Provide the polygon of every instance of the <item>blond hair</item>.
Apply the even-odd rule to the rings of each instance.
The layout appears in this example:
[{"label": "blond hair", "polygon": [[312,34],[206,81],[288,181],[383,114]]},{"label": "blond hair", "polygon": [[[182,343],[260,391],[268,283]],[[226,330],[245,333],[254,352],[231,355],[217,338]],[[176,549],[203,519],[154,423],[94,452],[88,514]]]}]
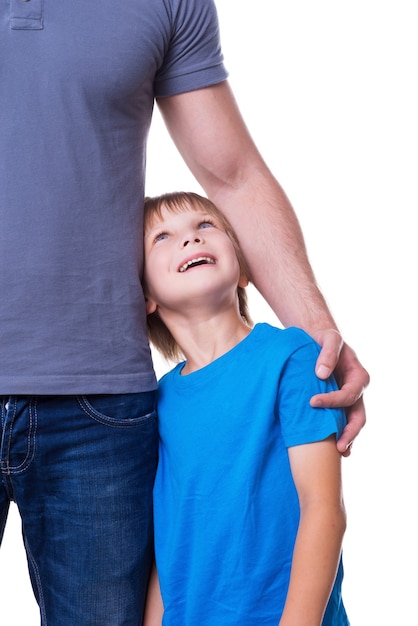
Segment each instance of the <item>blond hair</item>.
[{"label": "blond hair", "polygon": [[[158,196],[145,198],[144,209],[144,228],[145,232],[151,227],[155,218],[162,219],[163,208],[171,212],[178,213],[191,208],[196,210],[202,209],[217,219],[221,223],[224,230],[231,241],[235,251],[242,276],[250,280],[250,271],[239,246],[238,239],[230,223],[218,208],[208,199],[193,192],[172,192]],[[147,326],[148,336],[151,342],[167,360],[180,361],[184,358],[180,347],[160,317],[157,310],[147,316]],[[248,326],[253,326],[248,309],[247,295],[244,287],[237,286],[237,291],[240,314],[243,320]],[[146,285],[144,279],[144,290],[146,293]]]}]

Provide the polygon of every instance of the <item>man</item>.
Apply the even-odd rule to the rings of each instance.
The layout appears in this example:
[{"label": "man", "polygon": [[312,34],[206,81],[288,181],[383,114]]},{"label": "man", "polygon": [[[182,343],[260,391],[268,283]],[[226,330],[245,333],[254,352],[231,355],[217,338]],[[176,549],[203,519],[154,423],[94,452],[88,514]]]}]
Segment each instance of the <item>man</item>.
[{"label": "man", "polygon": [[2,362],[0,372],[3,483],[0,492],[0,519],[5,523],[10,500],[16,500],[21,514],[31,577],[43,624],[140,624],[152,550],[151,493],[156,462],[157,428],[155,409],[155,379],[145,329],[145,306],[140,284],[142,269],[142,208],[147,134],[156,100],[180,153],[210,198],[224,211],[236,229],[256,285],[285,325],[302,326],[324,346],[317,367],[325,378],[335,366],[343,390],[311,400],[316,405],[350,406],[349,423],[339,445],[344,455],[365,421],[362,392],[369,379],[350,348],[343,343],[312,274],[298,222],[281,187],[268,170],[244,125],[230,90],[222,60],[216,16],[212,0],[138,0],[117,5],[109,0],[91,1],[11,0],[0,7],[0,209],[1,213],[0,262]]}]

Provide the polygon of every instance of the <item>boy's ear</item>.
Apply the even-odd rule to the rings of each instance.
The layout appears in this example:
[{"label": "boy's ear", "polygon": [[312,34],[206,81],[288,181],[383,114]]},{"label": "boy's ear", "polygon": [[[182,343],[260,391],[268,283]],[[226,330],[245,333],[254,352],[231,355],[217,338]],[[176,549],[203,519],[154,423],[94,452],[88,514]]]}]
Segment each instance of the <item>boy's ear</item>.
[{"label": "boy's ear", "polygon": [[145,296],[146,314],[149,315],[153,313],[157,310],[157,303],[148,296]]},{"label": "boy's ear", "polygon": [[248,286],[249,282],[248,278],[243,274],[241,274],[240,277],[238,284],[238,287],[244,288]]}]

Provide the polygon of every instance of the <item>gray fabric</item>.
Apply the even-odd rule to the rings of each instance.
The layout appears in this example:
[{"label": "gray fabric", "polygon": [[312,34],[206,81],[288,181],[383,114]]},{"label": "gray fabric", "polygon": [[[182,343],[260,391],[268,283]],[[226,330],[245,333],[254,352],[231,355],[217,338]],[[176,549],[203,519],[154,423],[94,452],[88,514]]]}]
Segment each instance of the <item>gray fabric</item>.
[{"label": "gray fabric", "polygon": [[11,0],[0,4],[0,321],[1,343],[0,394],[127,393],[155,388],[155,381],[145,329],[145,314],[140,283],[142,267],[142,215],[146,142],[155,96],[167,96],[220,82],[226,78],[219,42],[218,26],[213,0],[134,0],[120,3],[113,0],[30,0]]}]

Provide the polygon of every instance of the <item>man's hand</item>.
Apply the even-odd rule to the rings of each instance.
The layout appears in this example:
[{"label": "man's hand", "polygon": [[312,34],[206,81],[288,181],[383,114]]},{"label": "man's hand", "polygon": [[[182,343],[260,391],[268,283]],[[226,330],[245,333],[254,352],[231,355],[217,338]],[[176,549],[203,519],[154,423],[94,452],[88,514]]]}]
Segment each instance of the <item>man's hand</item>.
[{"label": "man's hand", "polygon": [[343,456],[350,456],[352,443],[366,423],[366,415],[363,397],[363,393],[370,380],[369,374],[360,363],[355,353],[342,339],[340,334],[334,329],[328,329],[311,334],[322,347],[316,366],[316,373],[319,378],[325,379],[333,372],[340,387],[339,391],[316,395],[311,398],[311,407],[337,407],[346,408],[347,424],[340,438],[337,443],[337,447]]}]

